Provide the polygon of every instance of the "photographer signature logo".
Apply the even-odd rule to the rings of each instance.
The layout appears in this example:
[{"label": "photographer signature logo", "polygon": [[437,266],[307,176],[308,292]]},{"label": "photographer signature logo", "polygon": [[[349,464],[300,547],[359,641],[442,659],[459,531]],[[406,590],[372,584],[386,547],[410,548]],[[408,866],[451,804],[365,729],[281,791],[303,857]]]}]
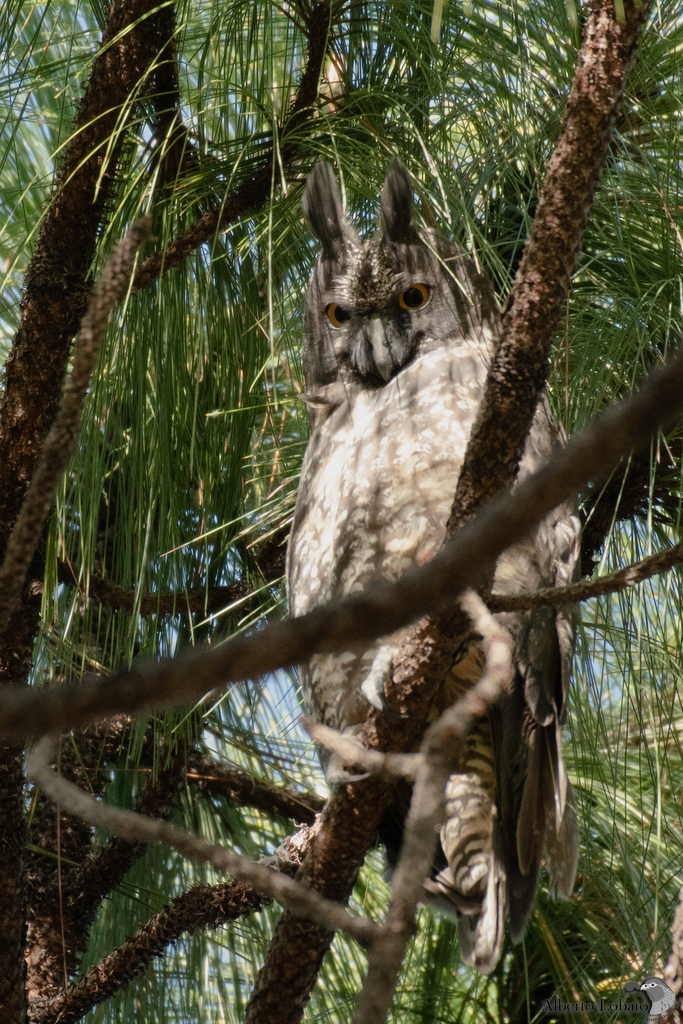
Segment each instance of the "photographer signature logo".
[{"label": "photographer signature logo", "polygon": [[647,977],[640,986],[636,981],[629,981],[624,987],[624,992],[640,991],[647,997],[650,1003],[648,1018],[648,1022],[661,1020],[665,1020],[669,1010],[676,1001],[676,997],[671,989],[662,979],[655,977]]},{"label": "photographer signature logo", "polygon": [[[674,993],[663,979],[652,976],[644,979],[641,984],[635,981],[629,981],[624,987],[625,993],[640,992],[649,1002],[647,1023],[658,1022],[662,1023],[668,1020],[670,1010],[677,1001]],[[589,1000],[565,1003],[556,996],[551,999],[546,999],[544,1009],[546,1013],[608,1013],[619,1012],[625,1014],[642,1014],[644,1007],[640,1001],[629,1002],[617,997],[601,998],[597,1003]]]}]

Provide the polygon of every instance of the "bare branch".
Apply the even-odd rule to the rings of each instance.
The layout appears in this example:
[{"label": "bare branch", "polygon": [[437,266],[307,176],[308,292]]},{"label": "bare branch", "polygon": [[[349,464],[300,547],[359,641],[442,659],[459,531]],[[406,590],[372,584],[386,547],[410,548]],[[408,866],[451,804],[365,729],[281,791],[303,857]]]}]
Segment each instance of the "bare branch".
[{"label": "bare branch", "polygon": [[213,929],[259,910],[271,902],[245,883],[232,880],[212,886],[198,885],[175,899],[161,912],[153,916],[119,947],[109,954],[75,983],[40,1005],[32,1004],[31,1024],[70,1024],[79,1020],[92,1009],[128,985],[132,979],[164,952],[168,946],[182,936],[203,929]]},{"label": "bare branch", "polygon": [[125,239],[117,244],[101,276],[90,300],[77,341],[72,370],[65,389],[60,409],[42,449],[38,464],[15,525],[8,541],[3,563],[0,569],[0,635],[4,629],[22,591],[26,572],[37,546],[43,525],[52,503],[57,486],[77,446],[81,414],[88,388],[110,312],[125,297],[137,249],[150,233],[151,219],[145,218],[131,227]]},{"label": "bare branch", "polygon": [[[193,251],[240,218],[255,211],[266,203],[270,196],[274,151],[264,157],[261,169],[231,192],[220,205],[206,212],[199,220],[163,249],[154,253],[139,267],[134,280],[135,290],[143,288],[181,262]],[[280,131],[279,157],[283,166],[287,166],[299,153],[298,132],[309,117],[318,92],[319,79],[327,51],[331,12],[330,0],[321,0],[309,10],[301,13],[305,19],[308,42],[308,56],[305,70],[288,119]]]},{"label": "bare branch", "polygon": [[605,477],[625,452],[646,442],[654,430],[670,422],[683,406],[683,356],[678,356],[647,380],[639,393],[607,410],[552,458],[552,462],[522,483],[512,495],[502,495],[488,505],[473,521],[466,523],[430,563],[412,570],[395,583],[379,582],[365,592],[319,609],[298,619],[272,623],[255,633],[233,637],[224,644],[187,651],[173,660],[142,663],[116,677],[88,681],[81,685],[46,689],[15,687],[0,692],[0,730],[6,734],[38,736],[50,730],[71,728],[109,714],[137,711],[144,707],[164,706],[198,697],[229,682],[256,676],[302,661],[313,654],[345,649],[349,644],[361,644],[390,633],[424,615],[451,609],[460,593],[478,580],[484,567],[492,566],[500,553],[528,533],[552,509],[581,490],[587,481]]},{"label": "bare branch", "polygon": [[[110,579],[90,573],[88,580],[88,598],[115,610],[124,610],[132,613],[135,609],[142,618],[152,615],[179,615],[188,612],[204,615],[219,611],[238,601],[242,601],[240,614],[245,614],[247,608],[244,600],[254,589],[249,583],[240,581],[230,585],[216,587],[209,590],[198,588],[173,592],[161,592],[143,593],[139,599],[135,589],[122,587]],[[60,582],[73,586],[79,585],[77,575],[67,562],[58,562],[58,577]]]},{"label": "bare branch", "polygon": [[495,621],[480,599],[472,590],[461,597],[462,605],[477,632],[482,636],[486,662],[484,673],[477,684],[427,730],[422,748],[424,760],[419,768],[406,824],[400,860],[393,880],[391,901],[384,926],[371,946],[368,971],[354,1019],[355,1024],[382,1024],[391,1004],[406,945],[414,931],[414,920],[417,903],[423,894],[422,882],[430,873],[437,842],[437,828],[443,819],[444,795],[449,776],[459,765],[465,739],[475,719],[482,717],[507,686],[512,676],[512,639]]},{"label": "bare branch", "polygon": [[503,595],[489,594],[483,596],[489,610],[495,613],[530,609],[547,606],[559,607],[621,591],[636,585],[651,577],[668,571],[672,568],[683,563],[683,542],[656,553],[626,567],[591,580],[586,580],[561,588],[547,588],[532,592],[513,595]]},{"label": "bare branch", "polygon": [[129,842],[160,843],[170,846],[189,859],[209,863],[218,870],[228,872],[238,879],[254,886],[258,891],[288,907],[290,911],[328,928],[347,931],[363,944],[369,944],[378,929],[372,922],[350,914],[338,904],[322,898],[316,893],[288,877],[252,861],[223,847],[214,846],[182,829],[160,819],[151,819],[134,812],[107,805],[88,795],[78,787],[52,772],[50,765],[54,757],[56,742],[53,735],[44,738],[31,750],[27,763],[27,775],[64,809],[90,823],[116,832]]}]

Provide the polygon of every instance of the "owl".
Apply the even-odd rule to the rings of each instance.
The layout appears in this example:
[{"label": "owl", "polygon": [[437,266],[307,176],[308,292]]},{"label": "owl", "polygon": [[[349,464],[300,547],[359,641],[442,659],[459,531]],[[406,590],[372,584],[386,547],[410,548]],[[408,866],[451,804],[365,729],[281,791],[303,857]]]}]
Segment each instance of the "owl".
[{"label": "owl", "polygon": [[[303,464],[287,557],[287,585],[290,614],[298,617],[325,603],[362,591],[378,579],[393,581],[413,567],[431,560],[441,547],[471,429],[481,402],[489,364],[500,335],[500,315],[490,283],[463,250],[434,230],[420,230],[412,221],[412,188],[406,169],[397,161],[390,163],[382,191],[379,230],[368,242],[360,239],[345,219],[331,165],[320,162],[309,176],[303,201],[304,214],[323,248],[309,282],[304,311],[305,397],[312,429]],[[462,956],[484,973],[493,969],[499,957],[507,914],[513,941],[521,941],[533,907],[543,853],[553,893],[567,898],[573,888],[578,851],[575,805],[561,753],[559,728],[564,723],[574,632],[571,609],[544,609],[496,616],[514,644],[514,671],[507,691],[470,734],[459,770],[448,782],[440,848],[431,877],[424,882],[425,897],[458,917]],[[309,714],[326,725],[351,734],[362,728],[371,704],[381,709],[400,633],[359,649],[314,657],[301,670],[302,689]],[[580,527],[570,508],[562,505],[496,562],[493,591],[504,594],[568,584],[575,575]],[[473,633],[456,650],[450,675],[435,701],[434,716],[457,699],[484,671],[481,637]],[[519,468],[520,481],[548,459],[563,437],[544,396],[539,403]],[[399,788],[394,805],[385,814],[380,830],[390,868],[396,863],[409,796]],[[344,780],[337,764],[321,751],[330,782]]]}]

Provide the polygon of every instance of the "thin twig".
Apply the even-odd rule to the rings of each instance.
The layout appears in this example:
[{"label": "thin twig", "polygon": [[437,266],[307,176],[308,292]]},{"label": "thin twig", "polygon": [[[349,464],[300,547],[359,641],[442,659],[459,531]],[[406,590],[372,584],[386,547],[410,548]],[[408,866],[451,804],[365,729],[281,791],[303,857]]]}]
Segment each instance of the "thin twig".
[{"label": "thin twig", "polygon": [[117,244],[92,294],[77,340],[72,370],[65,388],[59,411],[42,449],[40,458],[17,520],[9,539],[0,572],[0,634],[4,628],[21,594],[27,570],[35,551],[59,481],[77,447],[81,415],[91,376],[95,366],[101,341],[112,309],[124,298],[129,286],[129,279],[137,250],[150,233],[151,219],[144,218],[131,227],[125,239]]},{"label": "thin twig", "polygon": [[423,745],[424,760],[419,769],[406,822],[400,860],[393,880],[391,901],[384,926],[371,946],[368,971],[354,1018],[355,1024],[380,1024],[385,1018],[391,1004],[406,945],[414,931],[414,919],[418,901],[423,895],[422,880],[430,874],[437,842],[437,828],[443,819],[444,793],[450,774],[457,769],[465,739],[475,719],[482,717],[507,686],[512,674],[512,638],[495,621],[479,597],[472,590],[462,596],[461,603],[477,632],[482,636],[487,665],[478,683],[471,689],[427,731]]},{"label": "thin twig", "polygon": [[546,588],[533,592],[510,595],[486,594],[484,598],[486,604],[493,613],[533,609],[546,606],[559,607],[621,591],[638,584],[651,577],[668,571],[672,568],[683,563],[683,542],[668,548],[653,554],[637,562],[608,574],[560,588]]},{"label": "thin twig", "polygon": [[362,944],[367,945],[374,937],[379,928],[371,921],[352,915],[337,903],[327,900],[288,877],[223,847],[212,845],[200,838],[161,819],[151,819],[137,813],[108,805],[87,794],[77,786],[52,771],[50,766],[54,759],[57,743],[54,735],[48,735],[32,748],[27,761],[27,777],[39,785],[52,800],[70,813],[92,824],[115,832],[130,842],[161,843],[172,847],[189,859],[212,866],[254,886],[261,893],[277,900],[292,912],[333,930],[342,930],[352,935]]}]

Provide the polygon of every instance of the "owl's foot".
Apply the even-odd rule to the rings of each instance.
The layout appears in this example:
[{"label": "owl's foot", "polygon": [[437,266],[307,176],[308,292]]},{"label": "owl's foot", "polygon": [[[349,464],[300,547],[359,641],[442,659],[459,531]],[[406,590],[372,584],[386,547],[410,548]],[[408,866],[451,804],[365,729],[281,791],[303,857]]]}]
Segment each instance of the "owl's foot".
[{"label": "owl's foot", "polygon": [[386,644],[380,647],[373,661],[369,672],[360,687],[360,691],[370,704],[379,711],[384,711],[386,702],[385,693],[385,686],[391,677],[393,655],[396,653],[397,647]]},{"label": "owl's foot", "polygon": [[[337,752],[332,752],[325,774],[327,783],[332,787],[362,780],[368,777],[371,773],[367,771],[351,771],[353,764],[353,750],[348,748],[348,752],[343,755]],[[341,736],[345,739],[345,747],[350,748],[353,743],[361,755],[367,753],[361,743],[356,738],[363,726],[360,724],[348,727],[341,732]]]}]

